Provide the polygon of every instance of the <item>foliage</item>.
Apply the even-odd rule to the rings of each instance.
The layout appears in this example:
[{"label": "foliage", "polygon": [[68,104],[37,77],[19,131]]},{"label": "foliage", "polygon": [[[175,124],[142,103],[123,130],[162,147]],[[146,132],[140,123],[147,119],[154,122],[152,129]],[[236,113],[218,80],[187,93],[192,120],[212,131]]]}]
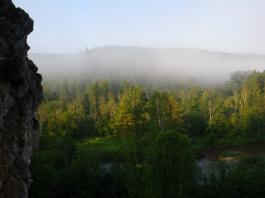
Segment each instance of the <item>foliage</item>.
[{"label": "foliage", "polygon": [[264,197],[263,186],[264,170],[265,166],[264,160],[257,159],[247,160],[233,164],[225,164],[220,166],[216,174],[209,178],[204,178],[204,183],[198,182],[198,172],[195,161],[203,149],[218,146],[243,144],[265,140],[265,72],[253,72],[238,72],[233,74],[230,81],[222,88],[187,86],[169,87],[165,89],[151,88],[144,85],[135,85],[128,82],[119,82],[105,81],[91,82],[87,80],[78,81],[72,80],[44,82],[45,101],[41,106],[38,113],[42,128],[42,133],[38,149],[34,154],[31,167],[34,182],[30,190],[30,196],[35,198],[56,197],[148,197],[152,198],[161,197],[234,197]]}]

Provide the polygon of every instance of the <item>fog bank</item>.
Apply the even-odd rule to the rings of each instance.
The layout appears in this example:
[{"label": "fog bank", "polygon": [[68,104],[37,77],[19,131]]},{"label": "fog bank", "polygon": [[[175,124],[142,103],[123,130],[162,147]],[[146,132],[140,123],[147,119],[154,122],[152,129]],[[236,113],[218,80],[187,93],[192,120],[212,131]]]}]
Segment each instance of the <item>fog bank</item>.
[{"label": "fog bank", "polygon": [[147,82],[158,81],[168,82],[191,81],[206,84],[211,84],[216,85],[226,81],[231,73],[236,71],[255,70],[265,70],[265,56],[252,54],[238,54],[215,52],[205,50],[193,49],[160,49],[150,48],[128,47],[109,46],[107,47],[95,48],[79,54],[74,55],[62,54],[30,54],[30,57],[35,61],[44,77],[50,77],[61,78],[65,77],[78,78],[85,77],[93,79],[109,79],[135,81]]}]

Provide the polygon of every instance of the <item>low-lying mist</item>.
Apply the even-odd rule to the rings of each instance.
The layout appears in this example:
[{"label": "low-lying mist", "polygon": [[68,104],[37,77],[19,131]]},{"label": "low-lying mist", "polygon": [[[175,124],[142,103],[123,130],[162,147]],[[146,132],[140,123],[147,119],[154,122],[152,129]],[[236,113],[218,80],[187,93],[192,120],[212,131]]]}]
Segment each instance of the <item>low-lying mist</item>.
[{"label": "low-lying mist", "polygon": [[125,80],[134,82],[155,83],[167,83],[190,82],[197,83],[201,85],[219,85],[223,84],[229,79],[229,75],[236,71],[256,70],[260,71],[265,69],[265,55],[245,54],[238,54],[215,52],[205,50],[193,49],[161,49],[149,48],[127,47],[107,46],[109,47],[95,48],[75,55],[65,54],[30,54],[30,57],[35,61],[38,66],[40,71],[46,79],[54,78],[58,79],[63,78],[91,78],[91,80],[98,80],[102,79],[109,80]]}]

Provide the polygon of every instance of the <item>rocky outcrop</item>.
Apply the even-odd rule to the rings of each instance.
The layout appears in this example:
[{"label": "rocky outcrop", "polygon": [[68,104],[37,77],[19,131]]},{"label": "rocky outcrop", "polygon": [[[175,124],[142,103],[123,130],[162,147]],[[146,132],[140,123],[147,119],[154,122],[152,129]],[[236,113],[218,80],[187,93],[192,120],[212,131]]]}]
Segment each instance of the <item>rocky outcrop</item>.
[{"label": "rocky outcrop", "polygon": [[39,126],[36,116],[36,111],[42,99],[41,75],[37,73],[37,68],[33,62],[27,58],[27,52],[29,48],[26,42],[27,36],[33,29],[33,20],[21,9],[15,7],[11,0],[0,0],[0,198],[23,198],[28,196],[28,189],[31,182],[30,177],[29,166],[33,148],[37,141],[38,136]]}]

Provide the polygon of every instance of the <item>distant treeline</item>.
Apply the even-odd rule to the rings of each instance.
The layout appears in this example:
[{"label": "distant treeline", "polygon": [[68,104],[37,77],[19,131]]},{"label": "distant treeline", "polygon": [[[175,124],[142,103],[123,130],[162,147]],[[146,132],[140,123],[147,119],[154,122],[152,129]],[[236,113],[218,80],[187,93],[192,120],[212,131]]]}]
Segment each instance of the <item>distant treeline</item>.
[{"label": "distant treeline", "polygon": [[227,85],[221,88],[201,88],[195,85],[179,85],[178,87],[148,88],[143,85],[131,84],[125,81],[120,83],[103,81],[93,82],[83,80],[77,81],[46,82],[44,86],[45,100],[39,111],[39,117],[42,123],[43,133],[47,132],[59,135],[59,134],[78,138],[111,135],[125,135],[131,133],[140,134],[171,130],[177,131],[192,137],[208,137],[219,142],[227,140],[231,137],[242,138],[250,136],[252,138],[262,136],[265,129],[265,125],[263,121],[265,117],[264,96],[265,72],[261,73],[257,72],[237,72],[232,75],[230,80]]}]

